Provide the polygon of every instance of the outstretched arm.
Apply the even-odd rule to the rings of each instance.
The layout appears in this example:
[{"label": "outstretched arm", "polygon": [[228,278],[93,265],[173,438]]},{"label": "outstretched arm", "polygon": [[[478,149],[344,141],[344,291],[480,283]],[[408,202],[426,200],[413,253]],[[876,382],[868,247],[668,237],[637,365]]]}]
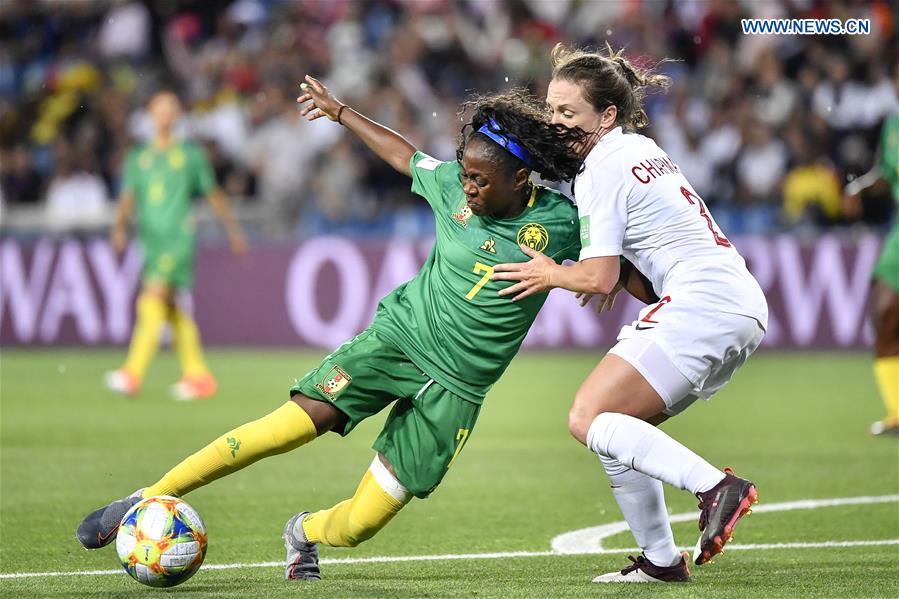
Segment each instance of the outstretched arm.
[{"label": "outstretched arm", "polygon": [[659,298],[655,292],[651,283],[645,275],[641,272],[630,262],[622,256],[620,260],[620,275],[617,283],[609,294],[596,294],[577,292],[576,296],[580,301],[582,307],[586,306],[595,296],[597,300],[595,306],[597,313],[612,310],[617,296],[622,289],[627,291],[631,296],[648,305],[658,302]]},{"label": "outstretched arm", "polygon": [[324,116],[333,121],[337,121],[355,134],[374,152],[397,171],[411,177],[409,164],[413,155],[417,150],[412,144],[396,132],[373,121],[337,100],[320,81],[308,75],[301,87],[304,93],[297,98],[298,104],[305,104],[300,113],[310,121]]},{"label": "outstretched arm", "polygon": [[119,201],[115,219],[110,235],[110,242],[115,252],[120,253],[124,252],[127,245],[127,226],[133,209],[134,197],[132,191],[124,190],[121,195]]},{"label": "outstretched arm", "polygon": [[553,288],[558,287],[581,293],[609,295],[618,283],[620,275],[620,264],[618,256],[608,256],[589,258],[570,265],[558,265],[548,256],[522,245],[521,250],[532,259],[528,262],[501,264],[495,265],[492,280],[517,281],[514,285],[499,291],[500,296],[511,296],[514,301],[520,300],[537,293],[546,292]]},{"label": "outstretched arm", "polygon": [[242,228],[236,219],[235,219],[224,194],[220,188],[216,187],[208,196],[208,200],[217,216],[222,223],[228,236],[231,252],[237,255],[243,255],[246,251],[246,243]]}]

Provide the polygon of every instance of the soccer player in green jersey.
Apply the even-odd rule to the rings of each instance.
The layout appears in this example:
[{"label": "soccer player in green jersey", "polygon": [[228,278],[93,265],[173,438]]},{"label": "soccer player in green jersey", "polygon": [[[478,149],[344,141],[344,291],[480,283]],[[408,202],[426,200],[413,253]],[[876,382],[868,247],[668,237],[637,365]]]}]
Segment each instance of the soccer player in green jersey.
[{"label": "soccer player in green jersey", "polygon": [[412,190],[429,202],[438,228],[435,245],[418,275],[383,298],[370,327],[326,357],[319,367],[304,375],[290,390],[292,399],[267,416],[234,429],[180,463],[154,484],[88,515],[78,528],[78,538],[87,549],[109,544],[125,511],[142,497],[165,494],[179,496],[267,456],[292,450],[331,430],[345,436],[361,421],[394,404],[374,448],[377,453],[352,497],[324,511],[299,513],[288,521],[284,534],[287,556],[286,577],[291,580],[319,580],[317,542],[332,546],[354,546],[374,535],[414,497],[425,498],[436,488],[471,436],[483,399],[516,353],[547,295],[541,293],[515,304],[496,294],[505,284],[490,281],[494,263],[522,260],[521,245],[533,247],[558,262],[577,258],[580,248],[575,207],[562,193],[531,183],[532,170],[548,180],[571,180],[579,170],[580,160],[571,149],[585,134],[549,123],[541,110],[521,92],[475,99],[473,119],[462,130],[457,161],[443,162],[417,150],[406,139],[341,103],[318,81],[308,76],[299,101],[308,120],[326,117],[349,129],[391,166],[412,179]]},{"label": "soccer player in green jersey", "polygon": [[[869,431],[874,435],[899,435],[899,218],[886,239],[879,258],[872,273],[870,296],[875,332],[875,351],[874,372],[886,411],[886,417],[872,424]],[[882,178],[889,183],[894,197],[899,203],[899,112],[886,119],[883,126],[879,150],[880,158],[877,165],[870,172],[847,185],[846,192],[850,198],[856,197],[862,190]]]},{"label": "soccer player in green jersey", "polygon": [[105,375],[105,385],[114,391],[133,396],[139,391],[148,366],[159,345],[166,320],[171,325],[175,346],[184,376],[173,388],[174,398],[186,400],[211,396],[216,391],[216,383],[204,360],[197,328],[191,316],[176,303],[176,291],[190,288],[192,283],[195,241],[192,200],[194,196],[206,196],[228,232],[232,251],[237,254],[245,252],[245,241],[240,227],[233,217],[223,194],[216,185],[213,171],[202,149],[194,144],[175,141],[172,129],[181,112],[179,100],[173,92],[158,92],[150,99],[148,109],[156,129],[153,141],[133,148],[126,157],[119,208],[111,236],[112,245],[117,252],[124,251],[127,241],[127,223],[136,205],[137,217],[137,235],[144,253],[143,286],[136,305],[136,321],[126,361],[122,367]]}]

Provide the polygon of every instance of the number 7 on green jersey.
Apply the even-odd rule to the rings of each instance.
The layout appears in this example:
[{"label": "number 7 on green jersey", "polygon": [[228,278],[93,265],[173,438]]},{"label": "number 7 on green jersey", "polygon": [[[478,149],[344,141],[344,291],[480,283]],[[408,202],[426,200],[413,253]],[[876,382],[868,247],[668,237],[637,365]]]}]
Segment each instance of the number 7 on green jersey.
[{"label": "number 7 on green jersey", "polygon": [[487,283],[494,272],[494,267],[480,262],[476,262],[473,271],[476,274],[483,272],[484,274],[480,280],[476,283],[466,296],[466,300],[471,300],[484,286]]}]

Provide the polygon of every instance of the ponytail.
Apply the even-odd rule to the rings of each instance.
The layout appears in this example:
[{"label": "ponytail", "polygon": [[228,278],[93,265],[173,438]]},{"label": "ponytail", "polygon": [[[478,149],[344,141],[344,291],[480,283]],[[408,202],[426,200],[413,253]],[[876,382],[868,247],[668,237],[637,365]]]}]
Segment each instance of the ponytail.
[{"label": "ponytail", "polygon": [[581,49],[572,49],[559,42],[551,52],[551,62],[553,66],[553,78],[569,80],[581,85],[586,100],[599,112],[612,105],[616,106],[618,113],[617,121],[625,128],[634,130],[646,127],[650,123],[642,104],[646,93],[654,88],[664,89],[670,85],[670,78],[636,66],[625,57],[622,50],[614,51],[607,41],[605,55]]}]

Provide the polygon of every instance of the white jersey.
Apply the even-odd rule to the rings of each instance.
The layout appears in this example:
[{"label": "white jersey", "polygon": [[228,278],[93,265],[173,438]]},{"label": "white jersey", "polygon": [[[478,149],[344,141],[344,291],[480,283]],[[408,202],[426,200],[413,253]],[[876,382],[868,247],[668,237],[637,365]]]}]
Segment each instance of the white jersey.
[{"label": "white jersey", "polygon": [[699,308],[739,314],[755,318],[766,330],[768,313],[765,295],[746,267],[744,260],[720,230],[705,205],[673,162],[652,139],[638,134],[625,133],[618,127],[604,135],[587,156],[584,170],[575,180],[574,193],[579,212],[582,250],[579,259],[622,255],[630,261],[651,281],[656,294],[661,297],[676,294]]}]

